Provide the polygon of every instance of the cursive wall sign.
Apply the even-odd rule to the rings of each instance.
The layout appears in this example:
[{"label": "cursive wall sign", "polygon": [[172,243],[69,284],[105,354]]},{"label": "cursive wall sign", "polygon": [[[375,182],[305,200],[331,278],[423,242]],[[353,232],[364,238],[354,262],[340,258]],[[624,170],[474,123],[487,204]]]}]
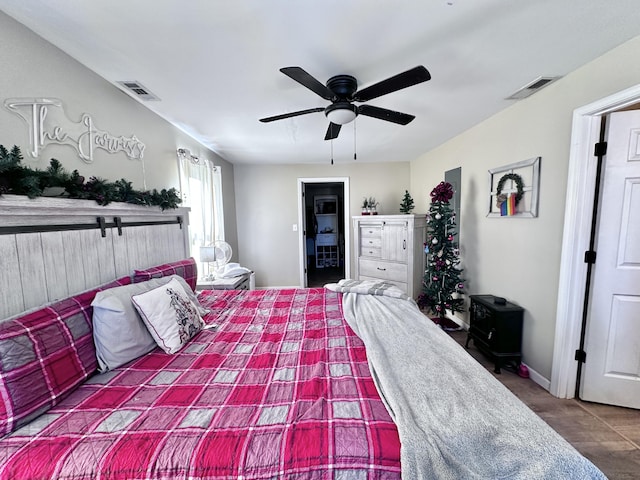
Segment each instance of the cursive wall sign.
[{"label": "cursive wall sign", "polygon": [[139,141],[135,135],[129,137],[115,136],[107,132],[95,129],[91,116],[86,113],[82,115],[80,122],[73,122],[67,118],[61,101],[57,99],[43,99],[11,98],[4,101],[5,108],[21,117],[27,123],[29,130],[30,150],[29,154],[34,158],[38,158],[40,153],[47,145],[56,144],[72,146],[77,152],[80,158],[87,163],[92,163],[94,150],[99,149],[112,153],[124,152],[131,159],[143,159],[145,144]]}]

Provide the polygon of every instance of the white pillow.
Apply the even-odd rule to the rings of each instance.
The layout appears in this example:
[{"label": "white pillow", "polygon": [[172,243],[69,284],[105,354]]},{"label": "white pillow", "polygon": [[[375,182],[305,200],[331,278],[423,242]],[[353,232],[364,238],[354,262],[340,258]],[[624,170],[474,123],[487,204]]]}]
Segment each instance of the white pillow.
[{"label": "white pillow", "polygon": [[173,275],[143,282],[111,288],[97,293],[92,303],[93,311],[93,334],[99,373],[103,373],[118,367],[147,353],[157,347],[157,343],[151,335],[131,301],[131,296],[151,290],[167,283],[174,278],[181,283],[187,294],[198,310],[200,316],[204,315],[209,312],[201,306],[193,292],[184,279],[178,275]]},{"label": "white pillow", "polygon": [[157,344],[167,353],[176,353],[197,333],[202,329],[204,323],[195,306],[190,300],[185,290],[176,279],[171,279],[168,283],[152,290],[131,297],[132,302],[140,314],[144,323]]}]

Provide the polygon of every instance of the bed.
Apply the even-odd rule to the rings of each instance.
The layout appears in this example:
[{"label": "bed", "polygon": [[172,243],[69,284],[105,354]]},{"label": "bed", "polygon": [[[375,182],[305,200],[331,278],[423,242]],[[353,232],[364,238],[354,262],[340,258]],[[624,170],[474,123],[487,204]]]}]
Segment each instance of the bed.
[{"label": "bed", "polygon": [[[413,303],[392,286],[344,281],[326,288],[237,291],[204,291],[196,298],[194,291],[197,273],[193,259],[181,259],[139,269],[80,293],[11,316],[0,324],[0,479],[288,479],[369,479],[604,478],[601,472],[567,443],[422,314]],[[160,293],[178,313],[177,334],[170,336],[157,321]],[[104,346],[109,343],[123,347],[112,355]],[[114,317],[130,326],[116,329]]]},{"label": "bed", "polygon": [[227,291],[204,292],[199,302],[211,311],[203,319],[220,327],[202,330],[180,351],[170,356],[158,348],[131,362],[102,374],[94,374],[48,410],[0,440],[0,479],[151,478],[155,479],[262,478],[400,478],[398,434],[394,424],[378,396],[366,362],[364,345],[343,320],[339,295],[322,289],[295,290]]}]

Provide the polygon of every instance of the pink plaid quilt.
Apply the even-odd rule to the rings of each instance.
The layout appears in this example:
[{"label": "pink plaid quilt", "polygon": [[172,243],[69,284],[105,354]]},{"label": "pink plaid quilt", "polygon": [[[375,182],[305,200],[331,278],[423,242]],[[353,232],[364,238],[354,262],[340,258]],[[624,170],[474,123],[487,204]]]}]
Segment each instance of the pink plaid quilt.
[{"label": "pink plaid quilt", "polygon": [[387,479],[400,477],[400,447],[397,430],[379,397],[371,377],[363,343],[347,325],[342,314],[341,295],[324,289],[290,289],[280,290],[206,292],[201,297],[202,304],[213,310],[204,320],[219,327],[202,331],[175,356],[156,350],[117,370],[94,376],[42,416],[0,440],[0,479],[212,479],[233,478],[256,479],[278,478],[295,479]]},{"label": "pink plaid quilt", "polygon": [[159,278],[175,274],[183,277],[188,284],[195,292],[197,280],[197,267],[194,257],[185,259],[153,267],[143,270],[135,270],[133,276],[133,282],[137,283],[150,280],[153,278]]}]

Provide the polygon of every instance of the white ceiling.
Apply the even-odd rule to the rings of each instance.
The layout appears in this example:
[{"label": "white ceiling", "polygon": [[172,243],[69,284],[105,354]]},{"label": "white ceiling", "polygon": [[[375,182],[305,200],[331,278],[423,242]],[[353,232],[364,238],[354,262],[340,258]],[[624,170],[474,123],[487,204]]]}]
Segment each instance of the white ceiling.
[{"label": "white ceiling", "polygon": [[[515,102],[504,98],[540,76],[563,76],[640,33],[640,9],[636,0],[320,0],[0,0],[1,9],[112,83],[136,79],[161,99],[143,104],[233,163],[329,163],[332,143],[324,140],[328,122],[322,112],[261,124],[259,118],[316,107],[324,107],[330,103],[278,71],[280,67],[300,66],[324,84],[331,75],[348,74],[357,77],[360,89],[418,65],[424,65],[433,76],[430,81],[371,100],[368,104],[416,115],[416,119],[406,127],[360,115],[355,122],[358,162],[410,161]],[[354,133],[351,124],[344,126],[333,146],[335,163],[353,161]]]}]

